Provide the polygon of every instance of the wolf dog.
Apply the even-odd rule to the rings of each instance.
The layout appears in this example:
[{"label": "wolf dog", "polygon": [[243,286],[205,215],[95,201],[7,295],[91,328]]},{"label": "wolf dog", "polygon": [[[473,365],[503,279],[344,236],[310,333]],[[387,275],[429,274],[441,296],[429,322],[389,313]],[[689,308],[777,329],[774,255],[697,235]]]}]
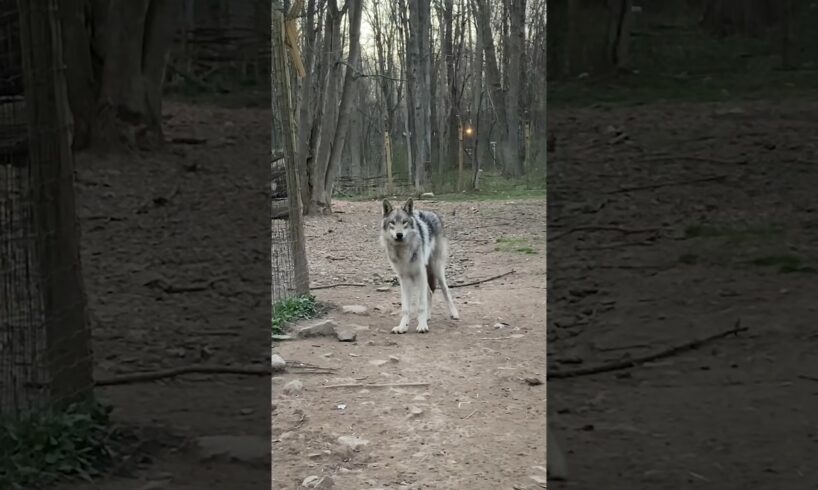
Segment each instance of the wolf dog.
[{"label": "wolf dog", "polygon": [[428,322],[432,296],[438,282],[444,297],[450,317],[455,320],[459,319],[459,313],[452,299],[445,275],[445,270],[448,258],[448,244],[440,216],[434,212],[414,209],[413,199],[409,198],[401,208],[394,208],[387,198],[383,200],[383,215],[380,241],[386,252],[387,257],[399,280],[401,291],[401,317],[400,324],[392,329],[392,333],[402,334],[407,332],[413,305],[417,302],[417,333],[424,333],[429,331]]}]

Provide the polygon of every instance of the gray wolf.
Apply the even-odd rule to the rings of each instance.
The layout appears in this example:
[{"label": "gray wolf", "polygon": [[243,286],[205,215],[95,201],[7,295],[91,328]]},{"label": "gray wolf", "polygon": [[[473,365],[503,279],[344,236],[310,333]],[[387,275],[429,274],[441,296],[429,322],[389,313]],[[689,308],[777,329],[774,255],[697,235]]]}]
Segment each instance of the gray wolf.
[{"label": "gray wolf", "polygon": [[432,296],[438,282],[444,297],[450,317],[456,320],[460,317],[452,300],[445,276],[445,269],[448,258],[448,244],[440,216],[433,212],[415,210],[411,197],[401,208],[394,208],[388,200],[383,200],[382,231],[380,237],[381,245],[385,248],[388,259],[399,280],[401,291],[401,320],[399,325],[392,329],[392,333],[402,334],[407,331],[413,306],[417,300],[417,333],[429,332],[428,322]]}]

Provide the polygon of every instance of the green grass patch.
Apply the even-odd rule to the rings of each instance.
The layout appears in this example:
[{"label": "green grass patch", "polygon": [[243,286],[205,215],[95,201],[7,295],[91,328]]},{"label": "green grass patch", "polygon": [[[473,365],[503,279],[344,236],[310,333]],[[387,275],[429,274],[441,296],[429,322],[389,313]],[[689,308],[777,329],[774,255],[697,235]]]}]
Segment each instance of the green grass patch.
[{"label": "green grass patch", "polygon": [[685,238],[722,238],[734,243],[741,243],[761,239],[768,239],[780,235],[783,231],[780,227],[765,225],[731,226],[722,226],[697,224],[685,227]]},{"label": "green grass patch", "polygon": [[780,273],[805,272],[816,272],[815,268],[805,265],[805,259],[799,256],[792,254],[781,254],[779,255],[768,255],[756,257],[749,262],[752,264],[761,267],[777,267]]},{"label": "green grass patch", "polygon": [[284,334],[284,329],[287,323],[298,320],[312,318],[318,315],[318,306],[314,296],[308,294],[289,298],[272,304],[272,335],[279,335]]},{"label": "green grass patch", "polygon": [[510,252],[520,253],[532,255],[538,253],[530,244],[527,240],[518,238],[498,238],[496,241],[495,251]]},{"label": "green grass patch", "polygon": [[62,479],[80,478],[89,480],[98,475],[113,462],[117,452],[113,449],[116,432],[109,424],[110,408],[94,403],[71,405],[65,412],[46,412],[30,416],[23,419],[3,421],[0,430],[0,489],[24,489],[39,488]]}]

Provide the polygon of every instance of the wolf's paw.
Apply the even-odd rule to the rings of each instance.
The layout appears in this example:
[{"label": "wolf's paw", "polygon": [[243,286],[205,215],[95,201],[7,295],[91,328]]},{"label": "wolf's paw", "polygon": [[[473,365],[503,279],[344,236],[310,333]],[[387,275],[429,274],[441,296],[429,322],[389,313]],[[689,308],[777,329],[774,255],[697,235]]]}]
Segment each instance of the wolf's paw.
[{"label": "wolf's paw", "polygon": [[397,334],[403,334],[407,332],[408,328],[407,326],[403,325],[395,327],[391,330],[392,333]]},{"label": "wolf's paw", "polygon": [[427,333],[429,330],[429,328],[427,324],[418,324],[418,326],[416,328],[416,332],[419,333]]},{"label": "wolf's paw", "polygon": [[455,308],[450,314],[450,318],[454,320],[459,320],[460,318],[458,311]]}]

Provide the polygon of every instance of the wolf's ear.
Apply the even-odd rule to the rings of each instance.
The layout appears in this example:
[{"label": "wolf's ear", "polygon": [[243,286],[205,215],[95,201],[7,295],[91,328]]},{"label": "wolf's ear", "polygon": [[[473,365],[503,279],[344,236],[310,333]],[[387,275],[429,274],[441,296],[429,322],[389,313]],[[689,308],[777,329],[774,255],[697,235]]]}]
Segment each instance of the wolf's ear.
[{"label": "wolf's ear", "polygon": [[382,203],[383,207],[383,212],[384,216],[386,216],[392,212],[393,208],[392,204],[387,200],[389,199],[384,199]]},{"label": "wolf's ear", "polygon": [[407,214],[412,215],[413,213],[413,199],[409,198],[403,206],[403,209]]}]

